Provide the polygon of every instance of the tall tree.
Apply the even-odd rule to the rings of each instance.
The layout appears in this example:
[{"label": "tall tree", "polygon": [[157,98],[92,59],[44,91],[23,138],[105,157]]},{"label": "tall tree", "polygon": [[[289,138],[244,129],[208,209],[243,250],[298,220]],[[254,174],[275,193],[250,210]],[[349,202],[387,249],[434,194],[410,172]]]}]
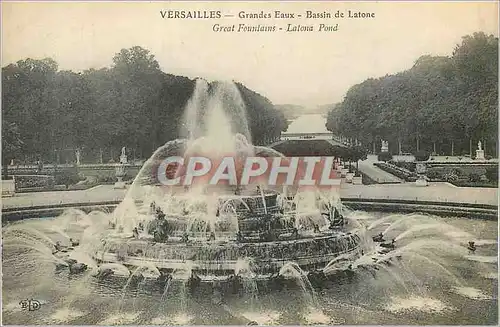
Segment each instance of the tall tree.
[{"label": "tall tree", "polygon": [[23,143],[21,140],[19,130],[16,124],[7,122],[3,120],[2,123],[2,156],[3,176],[4,180],[8,178],[8,166],[11,160],[15,159],[20,152]]},{"label": "tall tree", "polygon": [[[114,57],[112,68],[90,69],[80,73],[69,71],[58,71],[58,64],[50,58],[38,60],[28,58],[2,68],[2,122],[5,133],[11,133],[2,140],[7,142],[2,149],[3,157],[11,159],[14,154],[16,159],[25,159],[32,162],[37,160],[71,162],[75,160],[75,149],[81,150],[83,161],[98,162],[102,152],[104,161],[117,160],[122,147],[127,147],[129,155],[147,159],[157,147],[180,136],[186,105],[194,90],[195,82],[185,77],[168,74],[163,72],[153,54],[141,47],[137,46],[119,51]],[[284,116],[269,100],[238,83],[238,87],[246,105],[251,134],[259,144],[275,140],[288,125]]]},{"label": "tall tree", "polygon": [[483,140],[487,140],[487,153],[496,153],[496,143],[498,135],[498,91],[497,87],[498,75],[498,38],[480,33],[475,33],[464,37],[461,44],[457,45],[451,57],[425,55],[417,59],[413,67],[406,71],[376,79],[369,79],[349,89],[343,101],[328,114],[327,128],[337,134],[349,138],[355,138],[367,145],[378,146],[380,139],[390,140],[391,152],[423,150],[458,154],[469,153],[469,142]]}]

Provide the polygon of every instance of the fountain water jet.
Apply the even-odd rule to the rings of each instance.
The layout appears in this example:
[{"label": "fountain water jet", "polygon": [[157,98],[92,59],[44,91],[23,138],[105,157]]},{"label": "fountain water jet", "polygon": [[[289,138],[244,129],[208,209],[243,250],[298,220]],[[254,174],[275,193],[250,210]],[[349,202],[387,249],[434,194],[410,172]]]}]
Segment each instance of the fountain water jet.
[{"label": "fountain water jet", "polygon": [[[140,170],[119,207],[111,214],[100,213],[66,212],[55,220],[36,223],[13,224],[4,230],[5,250],[28,251],[30,255],[22,255],[32,262],[54,261],[68,265],[66,256],[89,265],[98,279],[110,284],[119,275],[121,295],[119,310],[125,310],[123,302],[131,292],[127,292],[133,279],[141,273],[142,277],[138,284],[139,289],[146,289],[150,282],[161,284],[161,305],[174,293],[181,301],[181,314],[167,322],[190,321],[188,299],[192,284],[195,292],[203,292],[205,286],[217,281],[241,280],[243,291],[251,297],[253,310],[260,311],[267,287],[282,278],[294,280],[301,290],[302,297],[313,310],[306,314],[318,321],[326,321],[322,315],[321,302],[325,296],[315,290],[325,286],[309,277],[309,273],[334,275],[339,270],[349,268],[356,277],[347,283],[353,288],[363,282],[360,292],[364,295],[381,286],[391,290],[394,283],[398,292],[406,288],[406,295],[415,293],[411,286],[424,284],[426,272],[437,273],[433,278],[451,280],[454,285],[461,285],[451,268],[451,259],[464,259],[466,249],[455,242],[458,238],[445,234],[451,230],[456,237],[461,230],[448,228],[423,215],[389,215],[370,224],[374,215],[345,209],[336,192],[290,190],[285,187],[273,190],[264,185],[243,187],[238,192],[232,187],[213,188],[201,186],[187,189],[159,185],[155,179],[155,168],[162,159],[172,155],[233,153],[238,158],[251,155],[262,156],[284,156],[274,150],[252,145],[243,102],[234,84],[213,83],[197,80],[194,94],[186,110],[186,139],[170,141],[156,150]],[[388,249],[375,245],[370,236],[378,227],[395,236],[396,248]],[[52,254],[52,248],[58,240],[65,242],[76,234],[82,245],[66,253]],[[132,312],[127,315],[118,312],[105,323],[137,322],[138,314]],[[64,281],[60,274],[53,284],[70,284],[78,278],[86,285],[91,274],[73,276]],[[345,223],[331,228],[330,220],[337,213]],[[434,227],[440,239],[421,239]],[[275,323],[281,313],[266,307],[266,311]],[[140,296],[137,291],[132,310],[139,311]],[[5,259],[14,271],[18,268],[16,258]],[[345,282],[328,277],[340,289]],[[479,260],[490,257],[481,254],[473,257]],[[413,271],[416,266],[423,266],[423,271]],[[77,291],[81,286],[76,286],[74,300],[79,296]],[[468,236],[463,232],[460,236],[462,242]],[[383,292],[373,297],[385,298]],[[227,128],[221,128],[221,122],[226,122]],[[464,261],[473,267],[474,262]],[[217,302],[215,306],[228,305]],[[68,231],[77,228],[78,233]]]}]

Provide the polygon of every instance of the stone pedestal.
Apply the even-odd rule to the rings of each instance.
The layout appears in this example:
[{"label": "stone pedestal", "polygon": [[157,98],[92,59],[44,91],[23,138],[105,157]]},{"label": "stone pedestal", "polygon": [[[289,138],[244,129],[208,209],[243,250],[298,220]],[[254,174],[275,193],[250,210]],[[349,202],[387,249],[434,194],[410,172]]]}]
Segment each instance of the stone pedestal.
[{"label": "stone pedestal", "polygon": [[349,170],[344,168],[342,168],[341,171],[341,177],[346,177],[347,174]]},{"label": "stone pedestal", "polygon": [[381,144],[381,151],[379,152],[389,152],[389,146],[387,141],[382,141]]},{"label": "stone pedestal", "polygon": [[352,182],[353,185],[360,185],[364,184],[362,182],[362,177],[360,176],[358,177],[353,177]]},{"label": "stone pedestal", "polygon": [[421,187],[428,186],[428,182],[425,176],[419,176],[417,180],[415,181],[415,185]]},{"label": "stone pedestal", "polygon": [[114,189],[125,189],[126,187],[126,183],[120,180],[118,180],[114,185]]},{"label": "stone pedestal", "polygon": [[418,175],[416,182],[415,180],[415,185],[418,186],[428,186],[428,179],[425,174],[426,174],[427,170],[426,165],[424,162],[417,162],[416,165],[416,171]]},{"label": "stone pedestal", "polygon": [[11,180],[2,180],[1,183],[2,193],[2,197],[10,197],[15,195],[15,180],[13,179]]},{"label": "stone pedestal", "polygon": [[481,160],[481,161],[485,160],[485,157],[484,150],[476,150],[476,160]]}]

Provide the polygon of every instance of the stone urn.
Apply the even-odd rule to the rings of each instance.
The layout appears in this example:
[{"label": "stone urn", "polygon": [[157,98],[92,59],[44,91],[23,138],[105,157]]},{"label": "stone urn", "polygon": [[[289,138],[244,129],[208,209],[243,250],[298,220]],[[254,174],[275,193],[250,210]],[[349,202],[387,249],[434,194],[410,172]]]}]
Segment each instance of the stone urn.
[{"label": "stone urn", "polygon": [[125,168],[125,164],[121,164],[123,163],[119,164],[115,167],[115,175],[117,178],[117,182],[115,182],[114,187],[116,189],[125,189],[126,187],[126,185],[124,181],[123,182],[123,178],[126,174]]},{"label": "stone urn", "polygon": [[2,197],[11,197],[15,195],[16,188],[15,187],[15,177],[13,176],[11,180],[2,180],[1,183],[2,193]]},{"label": "stone urn", "polygon": [[363,185],[362,178],[362,176],[354,176],[352,180],[352,184],[355,185]]},{"label": "stone urn", "polygon": [[425,175],[427,170],[424,162],[417,162],[416,164],[417,180],[415,181],[415,185],[420,187],[427,186],[428,186],[428,177]]}]

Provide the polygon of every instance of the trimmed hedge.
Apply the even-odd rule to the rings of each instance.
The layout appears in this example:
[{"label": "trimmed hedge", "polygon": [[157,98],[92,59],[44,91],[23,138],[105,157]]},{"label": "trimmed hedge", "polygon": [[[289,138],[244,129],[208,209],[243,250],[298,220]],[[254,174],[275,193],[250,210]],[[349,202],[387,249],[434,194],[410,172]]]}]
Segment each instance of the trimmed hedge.
[{"label": "trimmed hedge", "polygon": [[498,167],[494,167],[492,168],[487,168],[485,174],[488,181],[492,182],[496,181],[498,185]]},{"label": "trimmed hedge", "polygon": [[58,185],[65,185],[68,187],[69,185],[73,185],[77,183],[83,179],[75,172],[71,172],[63,171],[64,172],[60,172],[56,173],[55,178],[55,184]]},{"label": "trimmed hedge", "polygon": [[391,174],[408,182],[414,182],[418,179],[417,178],[416,174],[407,170],[388,163],[374,163],[374,165],[383,170]]},{"label": "trimmed hedge", "polygon": [[415,153],[414,154],[415,160],[418,161],[427,161],[429,159],[430,155],[431,154],[425,151],[419,151]]},{"label": "trimmed hedge", "polygon": [[[448,182],[460,187],[498,187],[498,169],[494,167],[486,168],[479,166],[465,165],[462,167],[432,167],[427,169],[426,175],[431,181],[438,182]],[[395,162],[393,163],[373,163],[378,167],[383,170],[409,182],[414,182],[418,176],[412,170],[414,163],[402,162]]]},{"label": "trimmed hedge", "polygon": [[389,163],[399,167],[407,170],[411,172],[415,172],[416,170],[416,164],[415,162],[401,161],[390,161]]},{"label": "trimmed hedge", "polygon": [[15,186],[16,190],[28,189],[33,188],[47,189],[51,187],[55,184],[54,177],[45,175],[15,175]]},{"label": "trimmed hedge", "polygon": [[381,161],[386,162],[392,160],[393,156],[391,153],[387,152],[382,152],[378,154],[378,161]]}]

